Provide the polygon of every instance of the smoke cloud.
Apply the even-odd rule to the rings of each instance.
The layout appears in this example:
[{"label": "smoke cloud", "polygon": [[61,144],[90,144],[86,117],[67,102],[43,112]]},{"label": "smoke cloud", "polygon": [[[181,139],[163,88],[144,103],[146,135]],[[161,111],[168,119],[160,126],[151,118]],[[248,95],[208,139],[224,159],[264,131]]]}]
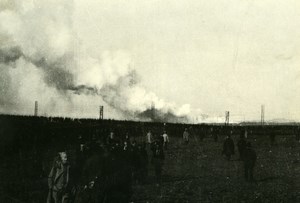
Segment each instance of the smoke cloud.
[{"label": "smoke cloud", "polygon": [[[123,50],[113,52],[107,51],[98,57],[92,56],[88,53],[81,53],[73,26],[72,16],[73,6],[73,1],[49,0],[40,0],[38,1],[5,1],[1,3],[0,18],[0,86],[1,90],[0,105],[0,111],[7,113],[29,113],[34,100],[42,101],[44,111],[48,114],[59,112],[67,116],[74,115],[74,110],[87,102],[98,103],[102,101],[121,114],[123,118],[178,122],[188,121],[188,115],[191,111],[189,105],[178,107],[173,103],[169,103],[159,98],[152,92],[148,91],[140,85],[140,78],[129,53]],[[58,107],[63,106],[63,111]]]}]

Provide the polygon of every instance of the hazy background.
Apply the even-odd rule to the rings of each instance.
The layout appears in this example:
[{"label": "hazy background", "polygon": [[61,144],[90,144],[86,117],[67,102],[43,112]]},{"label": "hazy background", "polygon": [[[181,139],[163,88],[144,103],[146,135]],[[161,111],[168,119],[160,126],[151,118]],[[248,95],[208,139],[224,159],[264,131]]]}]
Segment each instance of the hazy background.
[{"label": "hazy background", "polygon": [[[0,0],[0,113],[33,114],[35,100],[39,101],[39,114],[79,117],[98,117],[99,105],[104,105],[106,118],[134,119],[136,114],[144,111],[152,105],[164,112],[171,112],[178,116],[188,116],[191,122],[224,122],[224,111],[230,110],[232,121],[260,120],[260,105],[265,104],[266,120],[283,119],[300,121],[300,66],[300,2],[295,0],[209,0],[175,0],[126,0],[76,0],[72,1],[52,0],[30,0],[26,1]],[[91,88],[97,89],[96,94]]]}]

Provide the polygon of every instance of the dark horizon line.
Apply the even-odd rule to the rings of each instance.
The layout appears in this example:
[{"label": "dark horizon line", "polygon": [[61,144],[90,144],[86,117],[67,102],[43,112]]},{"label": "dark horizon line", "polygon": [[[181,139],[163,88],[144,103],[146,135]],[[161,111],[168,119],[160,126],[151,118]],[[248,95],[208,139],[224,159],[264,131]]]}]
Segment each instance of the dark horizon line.
[{"label": "dark horizon line", "polygon": [[[132,119],[128,120],[124,119],[104,118],[105,119],[94,118],[82,117],[84,118],[73,117],[65,116],[67,117],[59,116],[50,116],[40,115],[36,116],[32,114],[16,114],[0,113],[0,116],[9,116],[22,117],[20,116],[27,117],[50,118],[58,118],[74,120],[104,120],[123,121],[136,122],[155,123],[161,123],[180,124],[199,125],[225,125],[225,122],[209,122],[189,123],[177,122],[179,123],[164,121],[166,122],[160,121],[156,121],[134,120]],[[268,121],[265,120],[263,125],[300,125],[300,122],[287,120],[286,122],[279,122],[275,120],[285,120],[283,119],[273,119]],[[258,125],[262,126],[261,121],[257,120],[251,120],[253,121],[248,121],[234,122],[227,124],[230,125]]]}]

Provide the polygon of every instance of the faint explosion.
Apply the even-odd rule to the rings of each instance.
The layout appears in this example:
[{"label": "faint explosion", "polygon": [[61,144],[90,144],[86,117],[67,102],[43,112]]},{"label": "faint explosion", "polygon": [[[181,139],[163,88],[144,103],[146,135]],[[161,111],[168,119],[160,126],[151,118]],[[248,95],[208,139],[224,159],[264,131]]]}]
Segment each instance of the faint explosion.
[{"label": "faint explosion", "polygon": [[44,99],[47,111],[55,111],[60,102],[66,102],[70,107],[62,111],[66,114],[74,108],[73,102],[75,95],[89,96],[98,101],[102,100],[122,114],[124,118],[172,122],[185,122],[189,120],[187,116],[190,112],[190,106],[186,104],[179,108],[173,103],[169,103],[157,97],[153,92],[149,92],[140,85],[140,79],[129,54],[124,51],[105,51],[98,57],[92,57],[87,53],[83,54],[77,51],[78,39],[73,27],[72,14],[74,2],[57,0],[21,1],[2,1],[0,12],[0,87],[1,91],[0,104],[0,111],[5,112],[22,110],[27,105],[31,105],[31,96]]}]

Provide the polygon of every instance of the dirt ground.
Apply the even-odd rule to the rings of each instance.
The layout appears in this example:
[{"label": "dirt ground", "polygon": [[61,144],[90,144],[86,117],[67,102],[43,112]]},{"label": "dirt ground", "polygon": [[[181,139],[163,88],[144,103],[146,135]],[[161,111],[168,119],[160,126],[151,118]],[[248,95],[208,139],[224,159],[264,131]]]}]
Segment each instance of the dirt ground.
[{"label": "dirt ground", "polygon": [[[236,147],[235,154],[229,162],[221,155],[223,138],[216,142],[211,138],[207,138],[200,142],[196,137],[192,137],[188,145],[184,145],[179,138],[170,138],[170,144],[168,150],[165,151],[166,158],[163,170],[163,182],[161,187],[156,186],[154,179],[153,165],[149,165],[149,176],[146,184],[134,184],[134,194],[132,198],[132,202],[232,202],[289,202],[300,202],[300,143],[297,143],[292,135],[283,137],[277,137],[275,146],[270,146],[268,137],[260,138],[253,137],[249,139],[258,155],[254,174],[256,182],[251,183],[244,181],[243,163],[238,160],[238,151]],[[236,144],[237,139],[233,138]]]}]

